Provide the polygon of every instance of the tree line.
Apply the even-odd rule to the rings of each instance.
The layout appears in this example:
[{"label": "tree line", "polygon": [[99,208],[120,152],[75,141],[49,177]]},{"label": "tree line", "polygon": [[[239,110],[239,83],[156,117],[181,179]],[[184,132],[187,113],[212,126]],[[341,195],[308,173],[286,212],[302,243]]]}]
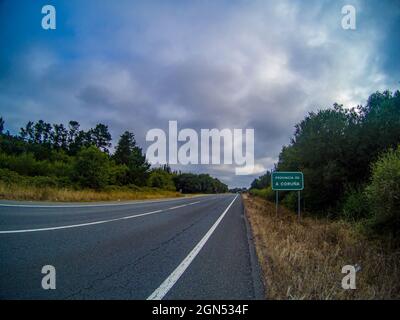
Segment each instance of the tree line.
[{"label": "tree line", "polygon": [[[383,91],[371,94],[365,106],[349,109],[337,104],[330,108],[309,113],[301,122],[296,125],[294,135],[289,145],[283,147],[273,171],[300,171],[304,172],[305,187],[302,193],[304,207],[310,214],[335,218],[342,218],[354,221],[362,221],[371,228],[382,233],[388,232],[397,237],[400,230],[400,202],[399,198],[400,184],[400,92]],[[274,195],[271,188],[271,171],[254,180],[251,185],[252,192],[272,200]],[[295,208],[297,199],[295,192],[280,192],[280,197],[288,207]]]},{"label": "tree line", "polygon": [[88,188],[100,190],[112,187],[128,187],[133,188],[148,187],[181,191],[185,193],[218,193],[227,192],[227,186],[217,179],[205,174],[194,174],[172,171],[168,165],[158,168],[151,168],[141,148],[137,145],[134,134],[128,131],[124,132],[120,137],[113,153],[111,153],[112,143],[112,138],[107,125],[100,123],[88,130],[82,130],[78,121],[70,121],[67,125],[61,124],[51,124],[41,120],[34,122],[30,121],[23,127],[17,135],[11,135],[9,131],[5,131],[5,121],[0,116],[0,180],[7,183],[25,183],[41,186],[83,188]]}]

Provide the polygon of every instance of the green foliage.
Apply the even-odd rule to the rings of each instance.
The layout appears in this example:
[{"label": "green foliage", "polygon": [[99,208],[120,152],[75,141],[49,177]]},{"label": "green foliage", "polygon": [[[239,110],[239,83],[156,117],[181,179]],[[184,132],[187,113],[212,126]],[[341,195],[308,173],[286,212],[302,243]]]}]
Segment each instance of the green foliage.
[{"label": "green foliage", "polygon": [[295,133],[290,145],[283,148],[280,154],[277,166],[277,171],[303,171],[305,178],[305,187],[303,194],[307,204],[307,210],[312,213],[326,215],[326,212],[339,213],[343,208],[346,216],[362,217],[366,214],[364,208],[357,209],[357,202],[363,203],[362,195],[351,195],[346,194],[348,188],[359,189],[368,182],[370,174],[370,164],[376,160],[380,153],[400,143],[400,94],[398,90],[393,94],[389,92],[371,94],[366,106],[361,106],[356,110],[352,109],[348,110],[339,105],[335,104],[333,108],[310,113],[307,117],[296,126]]},{"label": "green foliage", "polygon": [[4,128],[4,123],[5,123],[2,117],[0,117],[0,135],[3,134]]},{"label": "green foliage", "polygon": [[0,181],[2,181],[9,185],[14,184],[23,184],[25,181],[24,177],[23,177],[17,173],[8,169],[0,168]]},{"label": "green foliage", "polygon": [[169,173],[162,169],[155,169],[153,170],[152,170],[149,176],[148,182],[148,186],[151,187],[167,190],[175,191],[176,190],[173,178],[173,176]]},{"label": "green foliage", "polygon": [[262,189],[250,189],[250,191],[249,191],[251,195],[257,196],[270,201],[274,201],[275,197],[275,193],[272,189],[270,185],[269,187]]},{"label": "green foliage", "polygon": [[10,169],[8,170],[14,171],[21,175],[29,176],[42,175],[47,175],[49,172],[49,163],[46,161],[40,161],[36,160],[33,154],[29,153],[23,153],[19,156],[9,155],[2,153],[0,153],[0,164],[1,168]]},{"label": "green foliage", "polygon": [[77,154],[77,158],[74,167],[74,171],[73,178],[81,187],[85,188],[102,189],[108,184],[110,175],[110,163],[107,154],[102,152],[94,146],[92,146],[83,149]]},{"label": "green foliage", "polygon": [[369,213],[369,208],[367,196],[363,188],[361,187],[358,189],[351,189],[347,191],[345,195],[345,199],[343,204],[341,216],[345,219],[349,221],[357,221],[363,219],[367,217]]},{"label": "green foliage", "polygon": [[[80,130],[80,124],[76,121],[70,121],[68,125],[68,129],[62,124],[54,124],[52,125],[41,120],[35,123],[30,120],[26,125],[26,126],[20,129],[20,133],[18,138],[22,141],[27,142],[24,146],[24,152],[33,152],[38,159],[47,159],[50,150],[62,150],[66,151],[71,155],[75,155],[83,148],[93,145],[106,153],[108,153],[111,146],[111,135],[106,125],[100,123],[87,131]],[[17,136],[12,139],[16,140]]]},{"label": "green foliage", "polygon": [[112,138],[107,126],[103,124],[97,124],[95,128],[89,130],[89,142],[94,145],[99,149],[106,153],[110,153],[109,152],[108,148],[112,146],[110,142]]},{"label": "green foliage", "polygon": [[[400,226],[400,150],[400,91],[393,93],[386,91],[382,93],[376,92],[370,96],[366,105],[353,109],[346,109],[336,103],[332,108],[309,113],[295,128],[295,132],[290,144],[282,148],[276,168],[277,171],[303,171],[305,179],[305,187],[301,194],[307,205],[306,209],[311,214],[342,218],[355,222],[360,226],[366,226],[372,234],[390,234],[398,239]],[[281,192],[280,196],[282,203],[293,210],[297,205],[297,197],[295,192]],[[250,193],[267,198],[266,190],[263,182],[264,176],[253,181]],[[386,151],[398,147],[395,151]]]},{"label": "green foliage", "polygon": [[290,210],[297,211],[298,207],[298,193],[296,192],[287,192],[283,199],[281,203]]},{"label": "green foliage", "polygon": [[371,209],[371,216],[369,221],[369,225],[374,232],[381,233],[390,233],[393,237],[398,237],[400,232],[400,146],[395,150],[391,150],[381,156],[376,163],[373,164],[372,169],[372,176],[370,184],[366,189],[366,194],[369,201],[369,205]]},{"label": "green foliage", "polygon": [[251,189],[260,189],[267,188],[271,183],[271,173],[272,172],[268,171],[266,173],[258,178],[255,179],[251,184]]},{"label": "green foliage", "polygon": [[68,178],[64,177],[46,176],[25,176],[21,175],[14,171],[7,169],[0,169],[0,181],[8,185],[15,185],[44,188],[49,187],[62,187],[69,186],[71,183]]},{"label": "green foliage", "polygon": [[283,149],[279,157],[278,168],[279,171],[303,171],[306,181],[306,187],[303,193],[307,200],[308,208],[315,211],[321,211],[336,205],[337,197],[343,194],[344,190],[344,186],[351,174],[346,159],[352,152],[352,148],[349,144],[347,136],[353,133],[353,129],[357,122],[357,117],[352,110],[350,111],[343,109],[340,105],[335,105],[333,109],[322,110],[316,113],[310,113],[301,123],[296,126],[296,131],[291,145]]},{"label": "green foliage", "polygon": [[123,182],[126,184],[134,184],[139,186],[143,186],[146,184],[148,177],[150,165],[147,161],[144,154],[142,153],[142,149],[136,145],[133,133],[126,131],[120,138],[115,153],[113,157],[117,164],[124,165],[129,169],[126,172],[125,177]]},{"label": "green foliage", "polygon": [[121,136],[117,145],[116,150],[113,156],[113,159],[119,164],[123,164],[128,165],[130,155],[131,155],[132,151],[136,146],[136,142],[134,136],[134,134],[129,132],[130,131],[125,131]]},{"label": "green foliage", "polygon": [[176,190],[180,190],[184,193],[223,193],[228,192],[228,187],[216,178],[213,178],[207,174],[202,174],[198,175],[189,173],[184,173],[175,176],[174,181],[176,186]]},{"label": "green foliage", "polygon": [[184,174],[173,172],[167,164],[159,169],[150,170],[150,165],[147,161],[140,147],[136,143],[133,133],[127,131],[121,136],[113,156],[109,154],[111,136],[106,125],[98,124],[93,128],[87,131],[81,130],[79,122],[75,121],[70,121],[67,126],[60,124],[49,124],[42,120],[35,122],[30,121],[22,128],[18,136],[13,136],[8,133],[2,134],[4,130],[4,121],[0,117],[0,180],[6,184],[31,185],[41,188],[51,187],[88,188],[99,190],[116,189],[120,190],[126,188],[132,191],[138,191],[148,188],[166,189],[172,191],[176,190],[176,183],[183,192],[194,193],[194,192],[211,193],[228,192],[227,186],[218,180],[207,175]]}]

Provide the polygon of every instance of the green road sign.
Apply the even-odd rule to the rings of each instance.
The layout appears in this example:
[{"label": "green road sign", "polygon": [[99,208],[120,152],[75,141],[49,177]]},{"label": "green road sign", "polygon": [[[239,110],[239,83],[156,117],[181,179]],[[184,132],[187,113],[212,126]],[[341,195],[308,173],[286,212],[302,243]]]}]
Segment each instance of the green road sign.
[{"label": "green road sign", "polygon": [[275,190],[303,190],[304,186],[304,180],[303,173],[301,172],[273,172],[272,175],[272,189]]}]

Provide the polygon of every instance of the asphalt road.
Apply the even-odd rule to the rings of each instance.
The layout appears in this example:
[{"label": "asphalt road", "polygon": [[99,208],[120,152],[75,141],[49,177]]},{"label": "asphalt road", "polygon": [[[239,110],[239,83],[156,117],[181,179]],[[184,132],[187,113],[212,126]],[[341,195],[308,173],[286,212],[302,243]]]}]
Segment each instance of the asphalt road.
[{"label": "asphalt road", "polygon": [[[263,299],[263,290],[260,274],[240,196],[229,194],[176,199],[172,200],[98,204],[42,204],[0,201],[0,299]],[[41,283],[44,276],[41,272],[44,265],[53,265],[56,270],[56,290],[43,290]]]}]

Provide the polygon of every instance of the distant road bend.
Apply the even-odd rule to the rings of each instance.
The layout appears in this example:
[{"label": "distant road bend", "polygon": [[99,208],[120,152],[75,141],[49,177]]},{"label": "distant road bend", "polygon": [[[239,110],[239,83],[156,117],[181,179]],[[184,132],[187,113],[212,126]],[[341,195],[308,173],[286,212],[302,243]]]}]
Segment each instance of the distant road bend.
[{"label": "distant road bend", "polygon": [[[120,203],[72,204],[39,204],[5,201],[0,202],[0,299],[213,299],[263,299],[263,290],[260,273],[240,195],[227,194],[165,200]],[[56,290],[44,290],[41,285],[44,275],[41,271],[44,265],[53,265],[56,270]]]}]

